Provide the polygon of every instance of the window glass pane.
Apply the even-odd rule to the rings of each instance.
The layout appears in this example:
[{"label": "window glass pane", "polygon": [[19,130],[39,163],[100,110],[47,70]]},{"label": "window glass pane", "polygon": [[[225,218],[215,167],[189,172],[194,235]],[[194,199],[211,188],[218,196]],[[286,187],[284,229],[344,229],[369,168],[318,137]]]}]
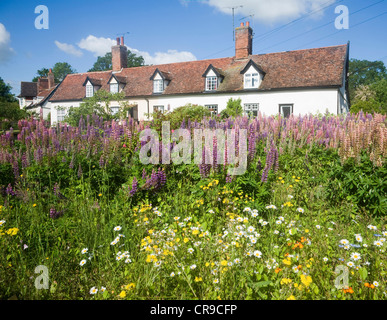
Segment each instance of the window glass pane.
[{"label": "window glass pane", "polygon": [[114,115],[119,111],[119,107],[118,106],[114,106],[110,108],[111,110],[111,114]]},{"label": "window glass pane", "polygon": [[65,120],[66,114],[66,110],[58,109],[57,112],[57,122],[63,122]]},{"label": "window glass pane", "polygon": [[154,92],[159,93],[159,92],[163,92],[163,80],[154,80]]},{"label": "window glass pane", "polygon": [[160,112],[164,112],[164,106],[160,105],[161,106],[154,106],[153,108],[154,112],[159,111]]},{"label": "window glass pane", "polygon": [[111,93],[118,93],[118,84],[116,83],[114,83],[110,85],[110,89]]},{"label": "window glass pane", "polygon": [[259,104],[249,103],[248,104],[244,104],[244,110],[245,114],[249,116],[250,117],[257,117],[258,115],[259,108]]},{"label": "window glass pane", "polygon": [[213,76],[210,76],[206,78],[206,90],[208,91],[212,91],[217,89],[217,77]]},{"label": "window glass pane", "polygon": [[92,97],[93,95],[93,90],[94,92],[93,87],[92,85],[91,85],[86,85],[86,97]]},{"label": "window glass pane", "polygon": [[252,74],[245,74],[244,83],[244,87],[247,88],[258,88],[259,82],[259,75],[258,73],[254,73]]},{"label": "window glass pane", "polygon": [[291,105],[281,105],[280,108],[281,113],[284,118],[287,118],[292,114],[293,110],[293,106]]},{"label": "window glass pane", "polygon": [[212,116],[213,115],[217,115],[218,113],[218,105],[206,105],[206,108],[210,110]]}]

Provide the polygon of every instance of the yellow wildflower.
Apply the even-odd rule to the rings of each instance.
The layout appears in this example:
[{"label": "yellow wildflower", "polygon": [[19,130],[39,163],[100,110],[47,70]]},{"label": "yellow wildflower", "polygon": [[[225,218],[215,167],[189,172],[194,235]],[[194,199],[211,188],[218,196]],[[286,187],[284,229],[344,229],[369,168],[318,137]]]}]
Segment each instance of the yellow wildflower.
[{"label": "yellow wildflower", "polygon": [[305,286],[306,287],[308,287],[312,282],[312,278],[309,276],[305,276],[303,273],[300,277],[301,281]]},{"label": "yellow wildflower", "polygon": [[121,293],[119,295],[120,298],[125,298],[126,296],[126,292],[125,291],[121,291]]}]

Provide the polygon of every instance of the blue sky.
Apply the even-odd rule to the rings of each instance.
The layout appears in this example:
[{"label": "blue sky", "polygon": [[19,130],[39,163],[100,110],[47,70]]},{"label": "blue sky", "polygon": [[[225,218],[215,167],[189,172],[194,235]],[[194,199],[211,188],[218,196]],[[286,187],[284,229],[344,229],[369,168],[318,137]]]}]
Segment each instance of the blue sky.
[{"label": "blue sky", "polygon": [[[65,1],[49,0],[0,0],[0,77],[13,87],[13,93],[19,94],[21,81],[31,81],[38,69],[51,67],[57,62],[67,62],[78,72],[85,72],[92,67],[98,56],[110,51],[111,44],[119,34],[125,33],[125,43],[133,52],[143,55],[147,64],[157,64],[182,61],[234,56],[232,7],[237,7],[234,11],[234,26],[249,20],[254,32],[253,47],[253,54],[267,53],[345,44],[350,41],[350,58],[373,60],[383,60],[387,66],[387,0],[196,0],[143,0],[139,1],[123,0],[69,0]],[[49,29],[35,29],[35,20],[38,15],[34,9],[39,5],[45,5],[49,11]],[[349,29],[335,29],[335,19],[340,15],[335,13],[335,8],[340,5],[345,5],[349,11]]]}]

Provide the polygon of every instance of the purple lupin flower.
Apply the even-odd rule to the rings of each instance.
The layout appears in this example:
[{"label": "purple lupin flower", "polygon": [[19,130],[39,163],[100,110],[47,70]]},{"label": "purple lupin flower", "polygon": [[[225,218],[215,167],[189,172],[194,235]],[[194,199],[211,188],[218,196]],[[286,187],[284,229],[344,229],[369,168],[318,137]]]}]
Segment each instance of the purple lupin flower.
[{"label": "purple lupin flower", "polygon": [[81,178],[83,173],[82,170],[80,163],[79,165],[77,174],[78,178]]},{"label": "purple lupin flower", "polygon": [[158,178],[160,187],[165,185],[166,181],[166,175],[164,169],[159,168],[158,171]]},{"label": "purple lupin flower", "polygon": [[6,194],[9,195],[16,195],[16,194],[13,189],[11,185],[12,184],[8,184],[7,188],[6,189]]},{"label": "purple lupin flower", "polygon": [[131,197],[134,196],[134,195],[137,191],[138,186],[138,182],[136,178],[137,177],[134,177],[132,183],[132,188],[130,192],[129,193]]}]

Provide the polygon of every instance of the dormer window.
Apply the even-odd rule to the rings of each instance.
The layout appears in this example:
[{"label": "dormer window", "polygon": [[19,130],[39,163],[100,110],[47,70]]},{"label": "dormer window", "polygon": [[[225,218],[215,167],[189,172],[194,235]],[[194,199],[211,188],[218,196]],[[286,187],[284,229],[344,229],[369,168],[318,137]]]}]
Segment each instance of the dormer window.
[{"label": "dormer window", "polygon": [[119,93],[121,89],[121,91],[122,91],[126,84],[126,77],[119,76],[115,74],[112,74],[112,75],[108,81],[108,85],[110,86],[110,93]]},{"label": "dormer window", "polygon": [[218,86],[218,80],[216,76],[207,76],[206,79],[206,91],[213,91],[217,90]]},{"label": "dormer window", "polygon": [[153,92],[156,93],[162,93],[164,90],[164,81],[161,79],[157,79],[153,80]]},{"label": "dormer window", "polygon": [[153,93],[155,94],[159,94],[163,93],[167,86],[171,80],[171,75],[169,72],[165,72],[161,71],[158,69],[156,69],[152,76],[149,79],[153,81]]},{"label": "dormer window", "polygon": [[221,71],[217,69],[211,65],[210,65],[202,76],[205,77],[205,91],[214,91],[218,90],[219,84],[223,79],[223,75],[219,72]]},{"label": "dormer window", "polygon": [[92,84],[88,83],[86,86],[86,97],[92,97],[94,94],[94,88]]},{"label": "dormer window", "polygon": [[259,73],[255,72],[253,73],[246,73],[244,76],[244,88],[248,89],[249,88],[258,88],[259,84]]},{"label": "dormer window", "polygon": [[118,93],[119,91],[119,87],[118,83],[111,83],[110,86],[110,92],[113,93]]},{"label": "dormer window", "polygon": [[87,77],[82,85],[85,86],[85,94],[86,98],[92,97],[96,91],[98,91],[101,87],[101,80],[99,79],[91,78]]},{"label": "dormer window", "polygon": [[250,60],[245,67],[240,73],[244,75],[243,79],[244,83],[244,89],[258,89],[262,81],[264,74],[265,74],[259,66],[252,60]]}]

